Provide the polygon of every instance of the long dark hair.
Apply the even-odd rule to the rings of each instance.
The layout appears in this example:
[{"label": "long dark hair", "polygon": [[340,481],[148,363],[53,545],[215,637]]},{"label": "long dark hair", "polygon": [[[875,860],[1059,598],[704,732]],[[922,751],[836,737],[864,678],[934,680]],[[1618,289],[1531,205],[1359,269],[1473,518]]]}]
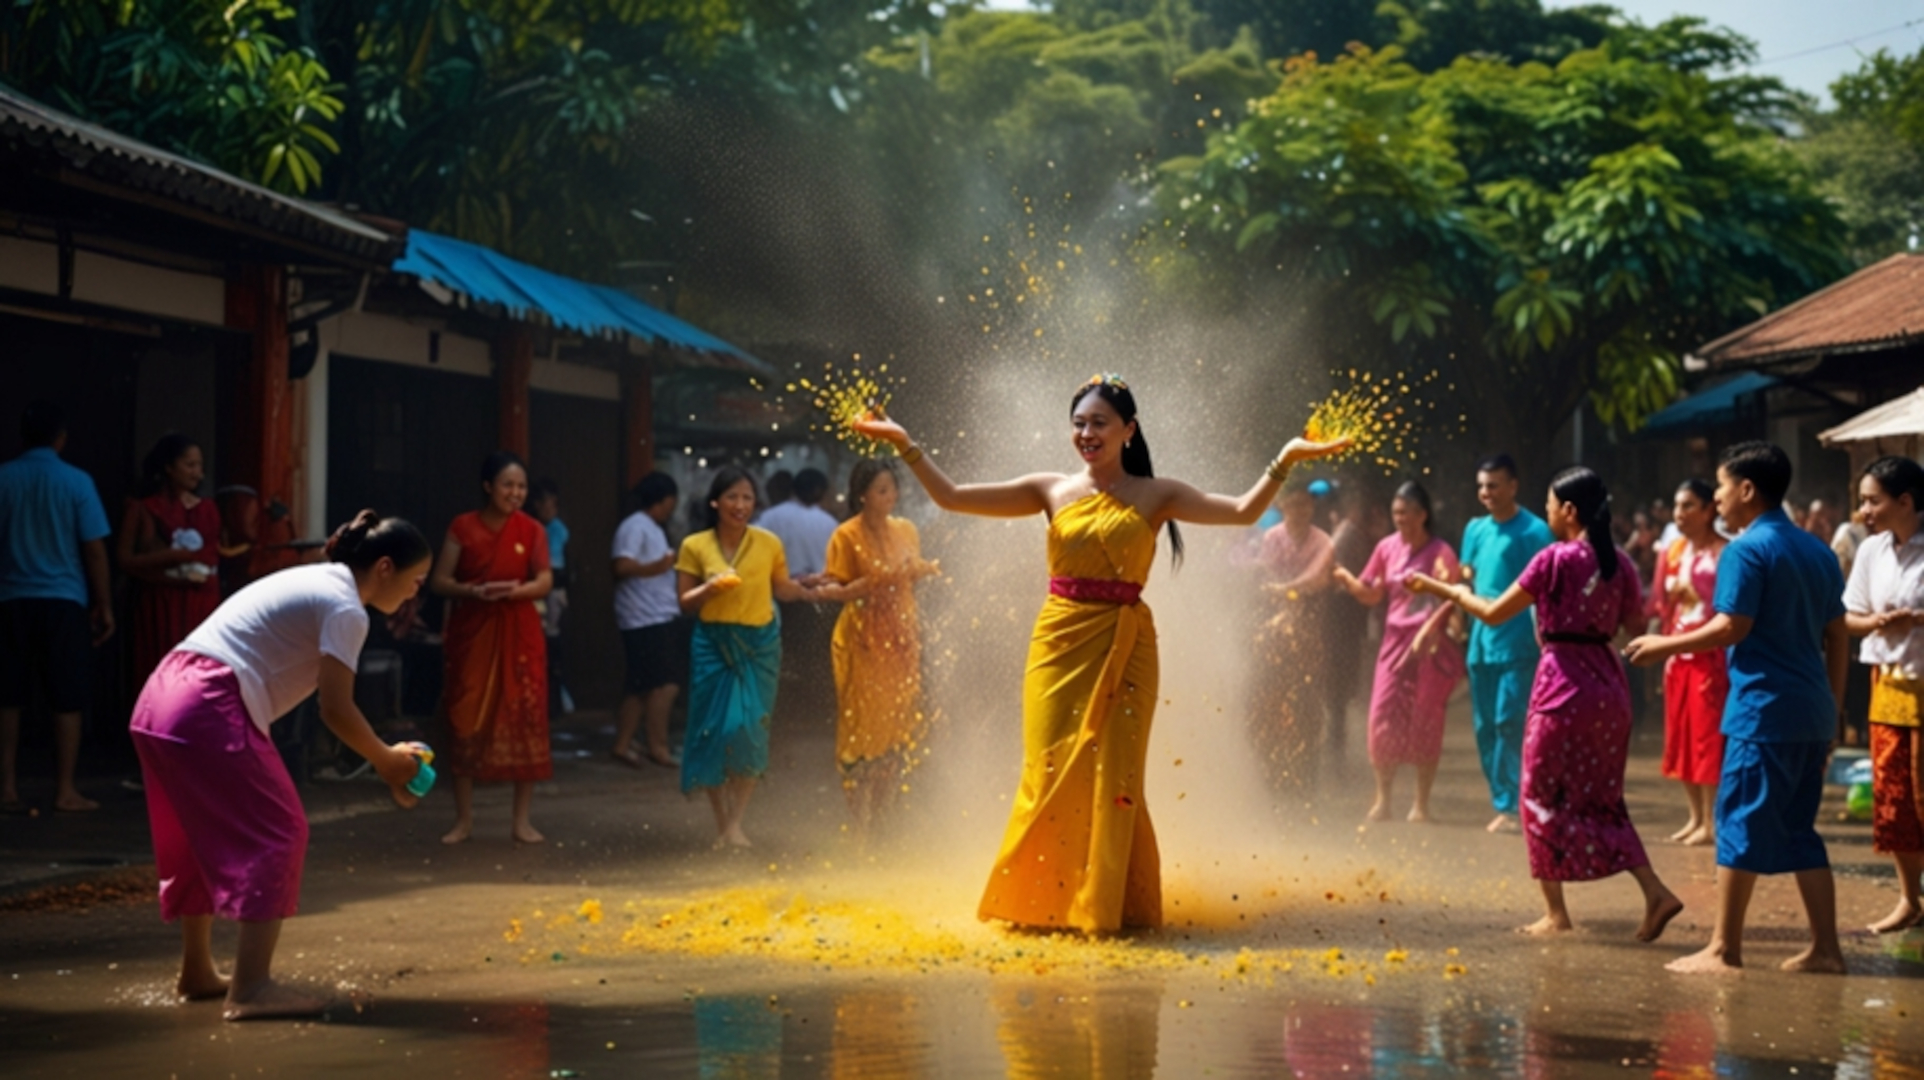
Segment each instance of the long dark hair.
[{"label": "long dark hair", "polygon": [[715,505],[726,491],[741,482],[746,481],[760,504],[759,493],[752,475],[740,466],[729,465],[720,470],[712,480],[707,497],[704,503],[705,528],[712,530],[718,529],[720,520],[719,510]]},{"label": "long dark hair", "polygon": [[517,453],[503,449],[490,453],[484,460],[480,469],[480,480],[485,485],[492,485],[508,467],[520,467],[525,474],[528,470],[525,462]]},{"label": "long dark hair", "polygon": [[191,449],[199,448],[198,442],[185,434],[172,432],[161,436],[144,456],[138,490],[142,498],[167,491],[170,480],[167,474],[168,469]]},{"label": "long dark hair", "polygon": [[344,564],[357,571],[366,571],[383,558],[388,558],[397,569],[412,567],[430,558],[432,550],[426,537],[411,523],[398,517],[382,517],[373,509],[364,509],[352,520],[338,527],[326,542],[325,551],[329,561]]},{"label": "long dark hair", "polygon": [[865,498],[870,488],[883,474],[897,479],[898,487],[900,482],[891,461],[880,458],[864,458],[855,465],[850,476],[848,494],[849,511],[852,516],[863,511]]},{"label": "long dark hair", "polygon": [[[1150,453],[1141,425],[1137,418],[1137,407],[1131,391],[1119,380],[1112,377],[1101,376],[1079,387],[1071,399],[1071,416],[1085,397],[1094,393],[1111,406],[1125,424],[1136,423],[1135,436],[1125,441],[1121,456],[1121,464],[1126,474],[1144,477],[1154,477]],[[1177,524],[1172,520],[1166,526],[1172,549],[1172,565],[1180,566],[1184,553],[1184,546]]]},{"label": "long dark hair", "polygon": [[1602,478],[1589,468],[1578,466],[1564,470],[1552,481],[1551,490],[1559,501],[1573,505],[1596,557],[1602,579],[1611,580],[1618,571],[1618,559],[1611,528],[1610,495]]}]

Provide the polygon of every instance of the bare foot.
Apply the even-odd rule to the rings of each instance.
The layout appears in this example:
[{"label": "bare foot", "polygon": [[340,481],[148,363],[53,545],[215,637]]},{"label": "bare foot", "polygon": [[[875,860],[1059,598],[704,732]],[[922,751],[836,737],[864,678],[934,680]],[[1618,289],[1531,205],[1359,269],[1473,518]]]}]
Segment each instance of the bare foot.
[{"label": "bare foot", "polygon": [[1486,831],[1493,834],[1512,834],[1521,832],[1518,820],[1507,813],[1498,813],[1486,827]]},{"label": "bare foot", "polygon": [[86,812],[98,810],[100,806],[98,802],[84,797],[75,792],[55,798],[54,809],[61,812]]},{"label": "bare foot", "polygon": [[1638,940],[1646,943],[1658,940],[1670,922],[1684,910],[1684,904],[1672,893],[1665,889],[1662,895],[1647,903],[1645,917],[1636,934]]},{"label": "bare foot", "polygon": [[531,824],[523,822],[515,824],[511,832],[512,841],[519,844],[537,844],[545,841],[545,837],[533,828]]},{"label": "bare foot", "polygon": [[1800,973],[1833,974],[1843,975],[1847,973],[1846,963],[1841,953],[1818,954],[1814,945],[1798,955],[1782,962],[1779,969],[1787,972]]},{"label": "bare foot", "polygon": [[191,977],[183,973],[177,982],[176,992],[179,997],[188,1001],[203,1001],[226,997],[230,989],[228,980],[221,977],[216,973],[199,974]]},{"label": "bare foot", "polygon": [[448,845],[456,845],[466,842],[472,835],[472,822],[459,822],[440,839],[442,843]]},{"label": "bare foot", "polygon": [[1366,816],[1366,821],[1373,822],[1388,821],[1391,815],[1388,807],[1384,804],[1379,802],[1372,805]]},{"label": "bare foot", "polygon": [[1547,914],[1537,921],[1517,929],[1517,933],[1529,936],[1548,936],[1572,931],[1575,927],[1566,915],[1551,915]]},{"label": "bare foot", "polygon": [[1708,825],[1704,825],[1679,840],[1683,846],[1706,846],[1714,844],[1716,835]]},{"label": "bare foot", "polygon": [[1426,807],[1420,806],[1413,806],[1405,819],[1410,823],[1430,823],[1432,819]]},{"label": "bare foot", "polygon": [[327,1003],[324,999],[295,990],[270,980],[244,997],[237,997],[231,987],[223,1015],[226,1020],[233,1021],[276,1018],[297,1018],[318,1016],[325,1010]]},{"label": "bare foot", "polygon": [[1742,971],[1741,954],[1726,954],[1722,947],[1714,943],[1697,952],[1672,961],[1666,965],[1666,970],[1682,974],[1736,974]]},{"label": "bare foot", "polygon": [[1699,831],[1702,827],[1699,822],[1692,820],[1670,835],[1668,839],[1673,842],[1681,843],[1685,842],[1686,838]]},{"label": "bare foot", "polygon": [[738,826],[723,834],[722,840],[730,847],[746,849],[752,847],[752,843]]},{"label": "bare foot", "polygon": [[1869,925],[1868,929],[1875,934],[1886,934],[1906,930],[1924,921],[1924,908],[1907,899],[1901,897],[1894,909],[1884,918]]}]

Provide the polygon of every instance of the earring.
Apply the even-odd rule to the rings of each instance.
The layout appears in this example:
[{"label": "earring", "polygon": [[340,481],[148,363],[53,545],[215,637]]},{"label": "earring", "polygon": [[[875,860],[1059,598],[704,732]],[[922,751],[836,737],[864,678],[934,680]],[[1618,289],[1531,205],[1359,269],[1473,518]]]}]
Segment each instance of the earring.
[{"label": "earring", "polygon": [[1126,440],[1124,446],[1125,450],[1131,449],[1133,440]]}]

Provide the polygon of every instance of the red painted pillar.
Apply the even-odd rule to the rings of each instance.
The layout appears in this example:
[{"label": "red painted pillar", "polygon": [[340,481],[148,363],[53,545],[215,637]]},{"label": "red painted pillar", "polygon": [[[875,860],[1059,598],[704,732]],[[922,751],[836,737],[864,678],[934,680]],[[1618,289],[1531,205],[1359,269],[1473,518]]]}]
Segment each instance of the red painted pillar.
[{"label": "red painted pillar", "polygon": [[531,335],[525,326],[516,324],[509,327],[494,343],[496,374],[499,391],[499,446],[528,460],[531,448],[529,387],[532,368],[533,345]]},{"label": "red painted pillar", "polygon": [[[227,326],[249,332],[250,342],[237,421],[236,460],[231,475],[259,492],[260,532],[249,563],[255,576],[278,568],[294,558],[284,550],[270,547],[301,535],[292,517],[294,464],[293,409],[289,370],[285,268],[277,265],[246,264],[226,284],[225,311]],[[275,504],[288,510],[279,514],[268,512]]]},{"label": "red painted pillar", "polygon": [[655,469],[655,441],[653,419],[654,404],[652,364],[647,357],[631,360],[625,367],[622,390],[624,409],[624,485],[630,488]]}]

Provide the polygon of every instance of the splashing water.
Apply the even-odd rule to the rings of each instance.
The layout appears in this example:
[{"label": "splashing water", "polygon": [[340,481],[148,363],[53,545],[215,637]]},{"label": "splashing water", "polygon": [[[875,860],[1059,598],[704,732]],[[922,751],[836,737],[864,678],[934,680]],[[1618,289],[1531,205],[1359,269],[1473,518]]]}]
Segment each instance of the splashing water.
[{"label": "splashing water", "polygon": [[[830,435],[856,453],[865,456],[878,456],[888,447],[855,431],[852,425],[872,410],[885,412],[894,389],[907,380],[889,374],[889,365],[884,361],[870,373],[858,365],[844,369],[825,363],[823,374],[817,379],[801,378],[785,386],[786,392],[807,394],[813,407],[822,417],[809,425],[812,431]],[[860,353],[853,357],[859,362]]]},{"label": "splashing water", "polygon": [[1415,377],[1400,373],[1380,377],[1353,369],[1346,372],[1351,385],[1340,386],[1314,408],[1304,428],[1304,437],[1317,443],[1349,437],[1353,444],[1338,458],[1366,458],[1383,467],[1387,474],[1414,461],[1418,422],[1422,413],[1435,411],[1437,402],[1426,399],[1420,392],[1438,379],[1437,371]]}]

